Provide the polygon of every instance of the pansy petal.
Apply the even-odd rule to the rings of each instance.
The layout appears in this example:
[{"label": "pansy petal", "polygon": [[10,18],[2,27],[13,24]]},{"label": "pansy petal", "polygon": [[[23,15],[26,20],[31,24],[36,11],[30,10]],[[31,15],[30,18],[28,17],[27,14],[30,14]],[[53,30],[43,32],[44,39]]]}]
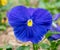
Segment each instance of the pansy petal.
[{"label": "pansy petal", "polygon": [[44,27],[40,25],[34,25],[32,29],[33,36],[31,40],[33,43],[37,43],[42,40],[42,39],[48,30]]},{"label": "pansy petal", "polygon": [[36,9],[34,8],[28,8],[28,13],[29,11],[30,16],[32,16]]},{"label": "pansy petal", "polygon": [[60,13],[55,15],[54,16],[53,20],[55,21],[59,19],[60,17]]},{"label": "pansy petal", "polygon": [[60,39],[60,34],[54,34],[47,39],[51,40],[56,40]]},{"label": "pansy petal", "polygon": [[56,24],[57,27],[51,26],[50,31],[54,32],[57,31],[55,32],[60,32],[60,26]]},{"label": "pansy petal", "polygon": [[26,7],[22,6],[17,6],[13,8],[8,12],[7,16],[9,21],[9,22],[11,26],[21,25],[21,23],[24,23],[28,18],[29,20],[29,16],[30,16]]},{"label": "pansy petal", "polygon": [[[27,33],[26,28],[25,26],[20,26],[22,27],[18,27],[14,28],[14,32],[15,36],[17,39],[22,41],[25,42],[29,40],[27,37]],[[17,28],[18,28],[18,29],[17,30]]]},{"label": "pansy petal", "polygon": [[38,8],[35,12],[32,17],[33,17],[33,19],[36,24],[46,26],[44,27],[49,28],[52,22],[52,14],[51,16],[50,12],[46,11],[48,10]]}]

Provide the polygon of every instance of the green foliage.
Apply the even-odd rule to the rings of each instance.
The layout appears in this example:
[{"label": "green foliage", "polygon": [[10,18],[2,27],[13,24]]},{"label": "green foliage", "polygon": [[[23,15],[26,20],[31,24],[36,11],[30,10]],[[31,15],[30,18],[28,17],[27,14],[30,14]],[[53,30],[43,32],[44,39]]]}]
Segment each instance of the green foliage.
[{"label": "green foliage", "polygon": [[6,11],[10,9],[12,5],[12,0],[7,0],[8,2],[9,3],[5,6],[0,6],[0,10],[2,11]]},{"label": "green foliage", "polygon": [[2,31],[6,30],[6,23],[5,22],[3,23],[2,24],[3,14],[0,14],[0,31]]},{"label": "green foliage", "polygon": [[50,48],[49,46],[48,50],[57,50],[57,49],[60,44],[60,40],[56,40],[58,41],[50,41]]},{"label": "green foliage", "polygon": [[[50,48],[47,49],[50,50],[50,49],[53,50],[57,50],[57,48],[60,44],[60,40],[56,41],[50,41]],[[60,32],[53,32],[49,31],[45,36],[48,40],[48,37],[53,35],[54,34],[60,34]]]},{"label": "green foliage", "polygon": [[39,44],[33,44],[33,48],[34,50],[38,50],[39,46]]},{"label": "green foliage", "polygon": [[2,18],[6,18],[6,12],[10,9],[12,4],[12,0],[7,0],[8,4],[7,2],[7,5],[3,6],[0,6],[0,31],[2,31],[6,30],[6,27],[8,23],[6,23],[6,21]]},{"label": "green foliage", "polygon": [[43,0],[43,2],[49,2],[49,0]]},{"label": "green foliage", "polygon": [[59,1],[55,0],[40,0],[38,7],[43,8],[44,8],[50,11],[53,15],[60,12],[60,0]]},{"label": "green foliage", "polygon": [[7,45],[5,46],[6,50],[12,50],[12,45]]},{"label": "green foliage", "polygon": [[48,31],[48,33],[46,33],[45,37],[47,38],[52,35],[55,34],[60,34],[60,32],[54,32]]},{"label": "green foliage", "polygon": [[30,46],[20,46],[15,49],[17,50],[30,50]]},{"label": "green foliage", "polygon": [[0,31],[5,30],[6,30],[6,28],[5,23],[3,26],[2,22],[2,19],[3,17],[1,13],[0,14]]},{"label": "green foliage", "polygon": [[3,50],[2,46],[1,48],[0,46],[0,50]]},{"label": "green foliage", "polygon": [[29,1],[31,0],[19,0],[20,5],[23,5],[30,6],[30,2]]},{"label": "green foliage", "polygon": [[0,25],[0,31],[2,31],[6,30],[6,26]]},{"label": "green foliage", "polygon": [[52,50],[56,50],[56,43],[57,42],[53,41],[52,40],[51,45]]},{"label": "green foliage", "polygon": [[39,3],[38,7],[46,9],[46,4],[43,3],[45,2],[39,2]]},{"label": "green foliage", "polygon": [[12,50],[12,48],[8,48],[5,50]]},{"label": "green foliage", "polygon": [[7,50],[12,50],[12,45],[6,45],[2,47],[0,47],[0,50],[6,49]]},{"label": "green foliage", "polygon": [[46,50],[50,48],[49,44],[45,43],[40,43],[39,46],[44,50]]},{"label": "green foliage", "polygon": [[49,33],[46,33],[45,37],[47,38],[52,35],[52,32],[50,31],[47,32]]},{"label": "green foliage", "polygon": [[30,1],[29,3],[30,0],[24,0],[26,1],[26,5],[29,6],[30,5]]},{"label": "green foliage", "polygon": [[60,40],[58,40],[57,43],[57,48],[60,44]]},{"label": "green foliage", "polygon": [[5,45],[3,48],[7,50],[12,50],[12,47],[14,46],[10,45]]}]

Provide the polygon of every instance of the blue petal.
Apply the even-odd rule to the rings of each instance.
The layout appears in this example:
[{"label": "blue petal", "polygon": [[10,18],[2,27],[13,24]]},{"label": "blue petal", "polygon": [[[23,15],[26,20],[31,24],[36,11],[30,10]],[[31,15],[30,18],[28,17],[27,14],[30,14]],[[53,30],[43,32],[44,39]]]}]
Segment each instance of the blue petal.
[{"label": "blue petal", "polygon": [[47,39],[51,40],[56,40],[60,39],[60,34],[54,34]]},{"label": "blue petal", "polygon": [[57,27],[52,26],[50,29],[50,31],[54,32],[57,31],[55,32],[60,32],[60,26],[56,24]]},{"label": "blue petal", "polygon": [[34,16],[32,16],[35,23],[35,24],[39,25],[43,25],[44,26],[48,29],[49,29],[52,22],[52,14],[51,16],[50,12],[46,11],[48,10],[38,8],[33,15]]},{"label": "blue petal", "polygon": [[59,19],[60,17],[60,13],[59,13],[55,15],[54,14],[54,19],[53,20],[55,21]]},{"label": "blue petal", "polygon": [[32,16],[36,9],[34,8],[28,8],[28,13],[29,11],[30,16]]},{"label": "blue petal", "polygon": [[17,6],[13,8],[7,13],[7,15],[10,25],[14,27],[18,25],[22,25],[21,24],[26,22],[28,18],[29,19],[30,18],[30,14],[28,12],[27,8],[23,6]]},{"label": "blue petal", "polygon": [[24,41],[22,42],[30,41],[34,43],[39,43],[37,42],[41,41],[45,34],[46,34],[47,30],[46,28],[40,25],[35,25],[35,23],[33,27],[31,27],[23,26],[14,28],[14,33],[16,38],[19,40]]},{"label": "blue petal", "polygon": [[22,27],[15,27],[14,30],[15,37],[19,40],[23,41],[24,42],[28,41],[29,40],[27,36],[27,34],[26,27],[24,26],[20,26]]},{"label": "blue petal", "polygon": [[34,24],[33,28],[32,26],[32,30],[33,38],[32,36],[31,40],[33,43],[37,43],[42,40],[42,39],[48,30],[44,27],[40,25],[36,25]]}]

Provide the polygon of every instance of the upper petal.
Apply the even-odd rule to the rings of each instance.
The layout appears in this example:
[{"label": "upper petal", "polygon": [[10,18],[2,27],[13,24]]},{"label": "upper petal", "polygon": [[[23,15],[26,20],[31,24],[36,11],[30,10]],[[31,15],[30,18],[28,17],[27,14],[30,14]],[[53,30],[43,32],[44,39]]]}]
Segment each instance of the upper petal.
[{"label": "upper petal", "polygon": [[28,13],[29,11],[30,16],[32,16],[36,9],[34,8],[28,8]]},{"label": "upper petal", "polygon": [[28,12],[28,9],[26,7],[22,6],[17,6],[13,8],[7,13],[7,15],[8,19],[11,26],[21,25],[21,24],[26,22],[27,20],[27,19],[31,18],[28,16],[30,16]]},{"label": "upper petal", "polygon": [[38,8],[34,13],[32,16],[35,24],[41,25],[44,26],[49,29],[50,25],[51,27],[52,21],[52,16],[50,12],[44,9],[42,9]]}]

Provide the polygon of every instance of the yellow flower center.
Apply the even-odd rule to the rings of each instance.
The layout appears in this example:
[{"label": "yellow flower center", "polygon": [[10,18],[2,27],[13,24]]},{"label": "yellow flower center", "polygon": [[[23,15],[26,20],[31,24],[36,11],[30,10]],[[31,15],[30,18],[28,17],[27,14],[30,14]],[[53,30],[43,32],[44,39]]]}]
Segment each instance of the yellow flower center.
[{"label": "yellow flower center", "polygon": [[0,5],[4,6],[7,5],[7,0],[0,0]]},{"label": "yellow flower center", "polygon": [[32,20],[30,18],[27,22],[28,27],[29,26],[32,26],[33,24]]}]

